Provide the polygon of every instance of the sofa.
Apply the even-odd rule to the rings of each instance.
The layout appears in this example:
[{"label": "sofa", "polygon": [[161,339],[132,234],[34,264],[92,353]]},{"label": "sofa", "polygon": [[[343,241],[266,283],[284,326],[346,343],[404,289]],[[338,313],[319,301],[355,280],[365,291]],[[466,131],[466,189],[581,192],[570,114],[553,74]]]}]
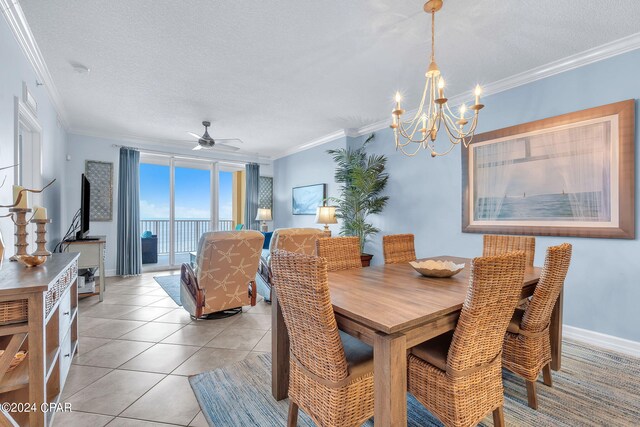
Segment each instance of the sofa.
[{"label": "sofa", "polygon": [[324,230],[313,228],[282,228],[274,230],[268,249],[263,248],[260,259],[259,274],[261,281],[258,286],[260,294],[264,297],[267,302],[271,302],[271,296],[272,292],[271,285],[271,254],[276,250],[283,250],[296,253],[311,255],[316,255],[316,240],[326,236]]}]

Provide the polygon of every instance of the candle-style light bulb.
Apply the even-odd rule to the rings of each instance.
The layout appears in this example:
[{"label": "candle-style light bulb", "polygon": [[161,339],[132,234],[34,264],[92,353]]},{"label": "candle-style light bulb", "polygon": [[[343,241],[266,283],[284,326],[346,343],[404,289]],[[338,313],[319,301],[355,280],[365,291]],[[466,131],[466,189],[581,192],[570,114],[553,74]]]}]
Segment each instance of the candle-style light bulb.
[{"label": "candle-style light bulb", "polygon": [[422,132],[425,133],[426,133],[427,129],[427,118],[426,114],[423,113],[421,118],[422,120]]},{"label": "candle-style light bulb", "polygon": [[480,96],[482,92],[480,85],[476,85],[474,93],[475,93],[475,104],[478,105],[480,104]]},{"label": "candle-style light bulb", "polygon": [[460,113],[460,119],[464,119],[464,117],[466,110],[466,104],[462,104],[460,107],[459,111]]},{"label": "candle-style light bulb", "polygon": [[439,98],[444,98],[443,91],[444,91],[445,83],[443,77],[440,77],[438,83],[438,90]]},{"label": "candle-style light bulb", "polygon": [[396,103],[395,108],[396,113],[397,111],[398,116],[398,118],[401,113],[401,103],[400,103],[402,98],[399,91],[397,91],[395,95],[395,101]]}]

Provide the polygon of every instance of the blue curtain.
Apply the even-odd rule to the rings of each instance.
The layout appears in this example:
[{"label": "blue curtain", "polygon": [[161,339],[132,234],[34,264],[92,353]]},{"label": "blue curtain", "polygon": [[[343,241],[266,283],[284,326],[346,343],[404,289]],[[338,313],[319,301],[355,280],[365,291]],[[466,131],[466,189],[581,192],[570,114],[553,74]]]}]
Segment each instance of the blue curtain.
[{"label": "blue curtain", "polygon": [[259,221],[255,220],[257,213],[259,201],[259,179],[260,173],[259,168],[259,164],[254,163],[246,164],[246,187],[245,216],[246,229],[259,230]]},{"label": "blue curtain", "polygon": [[137,150],[123,147],[120,150],[118,196],[117,239],[117,274],[126,276],[141,274],[142,270],[140,229],[139,170],[140,155]]}]

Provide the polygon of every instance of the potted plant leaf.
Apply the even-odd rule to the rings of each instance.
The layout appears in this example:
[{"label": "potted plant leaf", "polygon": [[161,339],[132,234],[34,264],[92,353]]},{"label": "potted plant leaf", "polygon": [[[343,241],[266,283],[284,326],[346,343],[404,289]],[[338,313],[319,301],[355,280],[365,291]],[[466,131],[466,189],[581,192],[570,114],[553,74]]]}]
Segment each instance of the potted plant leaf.
[{"label": "potted plant leaf", "polygon": [[329,199],[337,205],[336,216],[342,220],[340,234],[346,236],[357,236],[360,240],[361,257],[363,266],[369,266],[372,256],[364,252],[365,244],[370,236],[376,234],[380,230],[367,220],[370,215],[381,213],[388,200],[388,196],[382,195],[388,180],[388,175],[385,171],[387,158],[383,155],[366,153],[366,146],[375,138],[375,134],[371,134],[359,148],[344,148],[328,150],[327,153],[331,155],[336,164],[335,179],[340,186],[340,196]]}]

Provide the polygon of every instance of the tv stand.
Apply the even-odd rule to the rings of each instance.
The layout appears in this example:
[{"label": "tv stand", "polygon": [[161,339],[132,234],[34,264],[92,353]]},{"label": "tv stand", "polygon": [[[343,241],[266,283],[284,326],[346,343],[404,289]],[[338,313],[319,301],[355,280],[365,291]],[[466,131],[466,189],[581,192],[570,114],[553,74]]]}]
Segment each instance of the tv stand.
[{"label": "tv stand", "polygon": [[98,280],[96,292],[92,293],[80,293],[78,297],[85,297],[98,295],[101,303],[104,298],[104,293],[106,289],[104,264],[106,245],[106,236],[88,236],[81,240],[69,240],[64,242],[63,249],[64,252],[75,252],[80,253],[78,264],[78,268],[83,269],[98,268],[99,272]]}]

